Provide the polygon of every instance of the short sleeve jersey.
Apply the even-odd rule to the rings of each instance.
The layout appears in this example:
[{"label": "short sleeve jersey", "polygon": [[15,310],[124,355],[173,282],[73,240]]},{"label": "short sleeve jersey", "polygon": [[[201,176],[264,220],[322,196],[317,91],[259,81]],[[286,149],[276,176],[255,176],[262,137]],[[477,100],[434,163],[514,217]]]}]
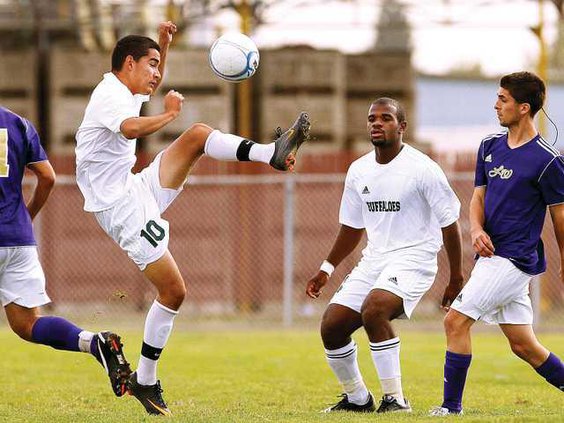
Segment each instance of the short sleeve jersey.
[{"label": "short sleeve jersey", "polygon": [[4,108],[0,107],[0,248],[7,247],[36,245],[30,216],[25,203],[22,190],[22,183],[26,166],[32,163],[46,161],[47,157],[45,152],[41,145],[39,137],[33,125],[27,120]]},{"label": "short sleeve jersey", "polygon": [[545,272],[546,264],[541,234],[545,218],[547,206],[564,203],[564,161],[559,152],[538,135],[525,144],[513,149],[507,145],[507,132],[484,138],[479,148],[475,176],[475,187],[486,187],[485,198],[485,230],[490,237],[494,246],[496,255],[509,259],[520,269],[526,273],[533,275]]},{"label": "short sleeve jersey", "polygon": [[112,72],[104,74],[102,81],[97,85],[93,92],[86,108],[83,120],[76,134],[77,145],[75,150],[76,154],[76,165],[77,183],[85,199],[84,210],[91,212],[101,211],[109,208],[119,200],[131,183],[131,170],[136,160],[135,152],[136,148],[136,139],[126,139],[120,131],[121,124],[125,119],[139,117],[142,103],[149,100],[149,96],[141,95],[134,95]]},{"label": "short sleeve jersey", "polygon": [[358,229],[365,228],[368,240],[367,248],[362,252],[366,256],[375,257],[388,253],[412,248],[435,252],[439,250],[442,244],[441,228],[454,223],[459,217],[460,203],[439,166],[427,156],[409,145],[404,145],[399,154],[388,164],[378,164],[374,150],[352,163],[347,173],[340,209],[339,220],[341,224]]}]

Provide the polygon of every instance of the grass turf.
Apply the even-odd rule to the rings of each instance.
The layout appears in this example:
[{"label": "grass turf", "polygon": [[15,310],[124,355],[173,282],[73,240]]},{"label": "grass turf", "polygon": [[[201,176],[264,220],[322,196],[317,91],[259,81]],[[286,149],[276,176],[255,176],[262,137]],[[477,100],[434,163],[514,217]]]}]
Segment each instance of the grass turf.
[{"label": "grass turf", "polygon": [[[403,383],[406,396],[410,399],[414,412],[410,414],[379,415],[319,414],[320,410],[337,401],[340,389],[325,361],[323,350],[317,333],[313,331],[300,331],[174,332],[159,364],[165,398],[174,414],[171,421],[194,422],[314,422],[438,421],[427,416],[428,410],[441,402],[444,341],[442,333],[413,332],[406,328],[401,330]],[[0,330],[2,388],[0,392],[0,421],[19,422],[109,422],[154,421],[155,417],[146,416],[140,404],[133,397],[116,398],[111,391],[107,379],[98,363],[86,354],[62,352],[21,341],[3,325]],[[474,356],[465,393],[465,415],[441,421],[488,422],[531,422],[564,421],[564,399],[562,392],[549,385],[524,363],[512,355],[502,335],[498,333],[477,333],[474,337]],[[380,393],[379,384],[369,354],[365,335],[358,333],[355,337],[359,346],[359,360],[367,385],[379,399]],[[122,334],[128,359],[135,367],[141,342],[141,333],[126,330]],[[540,334],[540,340],[549,348],[564,358],[564,334]]]}]

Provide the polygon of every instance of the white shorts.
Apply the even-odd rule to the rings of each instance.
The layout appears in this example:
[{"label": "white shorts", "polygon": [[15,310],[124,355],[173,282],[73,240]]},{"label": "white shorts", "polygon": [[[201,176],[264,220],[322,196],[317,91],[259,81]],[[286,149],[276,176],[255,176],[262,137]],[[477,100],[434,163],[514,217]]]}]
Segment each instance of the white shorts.
[{"label": "white shorts", "polygon": [[128,255],[143,272],[146,266],[162,257],[168,248],[169,236],[169,224],[161,215],[181,191],[182,187],[178,189],[161,188],[159,177],[159,169],[162,152],[155,157],[151,164],[141,172],[133,176],[133,182],[128,192],[110,209],[95,213],[95,217],[102,228]]},{"label": "white shorts", "polygon": [[454,301],[451,307],[461,313],[475,320],[481,320],[490,324],[533,324],[533,312],[529,292],[529,285],[532,279],[531,275],[525,273],[519,269],[508,259],[497,256],[488,258],[480,257],[475,265],[470,278],[460,293]]},{"label": "white shorts", "polygon": [[0,247],[0,298],[3,306],[14,303],[23,307],[30,308],[38,307],[48,303],[51,301],[46,293],[45,286],[45,277],[39,260],[36,246],[24,246],[22,247]]},{"label": "white shorts", "polygon": [[410,250],[376,258],[363,258],[353,270],[345,279],[329,303],[343,305],[359,313],[365,299],[372,289],[380,289],[388,291],[403,299],[405,317],[410,318],[413,311],[423,295],[427,292],[433,283],[437,272],[437,256],[436,252]]}]

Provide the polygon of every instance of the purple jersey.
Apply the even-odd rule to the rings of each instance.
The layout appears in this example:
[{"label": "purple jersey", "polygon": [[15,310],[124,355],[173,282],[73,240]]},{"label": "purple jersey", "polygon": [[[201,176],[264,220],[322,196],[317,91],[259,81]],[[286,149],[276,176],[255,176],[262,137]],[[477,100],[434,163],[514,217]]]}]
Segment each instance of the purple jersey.
[{"label": "purple jersey", "polygon": [[0,106],[0,247],[27,246],[36,244],[33,232],[31,219],[25,204],[22,191],[22,181],[26,165],[48,159],[41,145],[37,132],[29,121]]},{"label": "purple jersey", "polygon": [[475,187],[485,186],[485,230],[490,237],[495,248],[495,255],[510,259],[521,270],[532,275],[545,272],[546,264],[541,234],[545,218],[547,206],[564,203],[564,159],[557,150],[538,135],[529,142],[517,148],[511,149],[507,143],[507,132],[486,138],[482,142],[478,153],[475,180]]}]

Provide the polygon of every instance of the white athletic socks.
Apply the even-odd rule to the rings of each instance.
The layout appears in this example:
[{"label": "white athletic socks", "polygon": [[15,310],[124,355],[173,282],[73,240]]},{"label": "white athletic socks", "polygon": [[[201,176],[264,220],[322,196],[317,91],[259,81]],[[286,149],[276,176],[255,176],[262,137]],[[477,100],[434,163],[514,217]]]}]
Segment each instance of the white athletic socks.
[{"label": "white athletic socks", "polygon": [[140,385],[154,385],[157,380],[157,363],[163,348],[166,344],[172,330],[174,318],[179,312],[166,307],[155,300],[152,305],[146,317],[142,350],[137,370],[137,380]]},{"label": "white athletic socks", "polygon": [[339,381],[342,385],[349,402],[359,405],[365,405],[369,397],[369,393],[364,382],[358,366],[357,357],[357,346],[353,339],[349,344],[341,348],[334,350],[325,350],[327,361]]},{"label": "white athletic socks", "polygon": [[79,351],[89,353],[91,353],[91,342],[94,335],[94,333],[89,331],[84,330],[79,333],[78,338],[78,345]]},{"label": "white athletic socks", "polygon": [[400,354],[400,341],[399,336],[395,338],[381,342],[374,343],[370,342],[371,355],[379,377],[382,389],[384,395],[390,395],[397,399],[400,404],[405,405],[401,381]]},{"label": "white athletic socks", "polygon": [[259,144],[255,143],[250,150],[249,155],[250,161],[259,162],[269,164],[274,154],[275,147],[275,143],[263,144]]},{"label": "white athletic socks", "polygon": [[254,161],[269,164],[274,152],[274,143],[266,144],[258,144],[254,142],[232,134],[225,134],[218,130],[213,130],[207,138],[204,148],[204,153],[209,156],[218,160],[229,161]]}]

